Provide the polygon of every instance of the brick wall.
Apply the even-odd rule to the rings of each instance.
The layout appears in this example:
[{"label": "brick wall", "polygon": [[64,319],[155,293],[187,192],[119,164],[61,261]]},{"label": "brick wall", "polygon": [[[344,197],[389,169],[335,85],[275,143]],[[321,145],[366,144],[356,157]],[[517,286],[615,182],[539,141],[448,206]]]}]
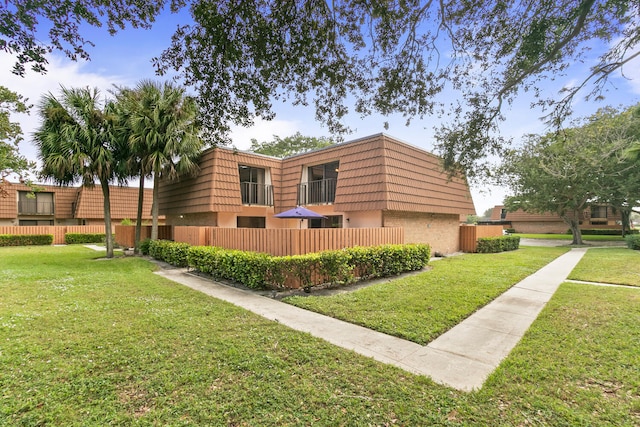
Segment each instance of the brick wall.
[{"label": "brick wall", "polygon": [[512,221],[512,228],[518,233],[544,234],[549,233],[564,233],[568,230],[569,226],[562,221],[556,222],[518,222]]},{"label": "brick wall", "polygon": [[438,252],[445,254],[455,253],[459,251],[459,215],[455,214],[435,214],[411,212],[389,211],[383,212],[383,227],[404,227],[405,243],[426,243],[430,245],[433,253]]}]

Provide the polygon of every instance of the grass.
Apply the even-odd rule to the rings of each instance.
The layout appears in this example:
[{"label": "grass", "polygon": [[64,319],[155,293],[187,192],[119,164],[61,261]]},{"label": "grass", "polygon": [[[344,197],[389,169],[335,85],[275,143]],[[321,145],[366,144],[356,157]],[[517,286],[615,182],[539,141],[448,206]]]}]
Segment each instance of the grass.
[{"label": "grass", "polygon": [[286,298],[284,301],[297,306],[354,323],[388,334],[413,341],[420,344],[426,344],[464,319],[513,285],[570,249],[563,248],[524,247],[516,251],[493,254],[468,254],[448,258],[430,263],[432,269],[420,274],[367,287],[353,292],[331,296],[298,296]]},{"label": "grass", "polygon": [[635,286],[640,286],[640,251],[623,248],[594,248],[588,250],[580,262],[568,277],[569,279],[595,282],[621,284]]},{"label": "grass", "polygon": [[632,426],[640,424],[640,385],[638,344],[640,340],[640,292],[635,289],[601,288],[565,283],[514,351],[478,392],[462,393],[337,347],[151,274],[154,266],[141,259],[132,257],[96,261],[96,252],[77,247],[0,248],[0,425],[23,426],[46,425],[85,426],[102,425],[171,426],[232,425],[236,426],[499,425],[593,425]]},{"label": "grass", "polygon": [[[572,241],[573,238],[571,234],[532,234],[516,233],[512,236],[518,236],[522,238],[535,239],[560,240],[565,240]],[[582,239],[585,241],[618,241],[623,242],[624,240],[623,236],[600,235],[582,235]]]},{"label": "grass", "polygon": [[490,377],[483,388],[475,397],[479,403],[490,399],[495,403],[495,417],[510,425],[596,426],[640,426],[640,351],[640,291],[636,289],[606,288],[588,285],[564,283],[514,350]]}]

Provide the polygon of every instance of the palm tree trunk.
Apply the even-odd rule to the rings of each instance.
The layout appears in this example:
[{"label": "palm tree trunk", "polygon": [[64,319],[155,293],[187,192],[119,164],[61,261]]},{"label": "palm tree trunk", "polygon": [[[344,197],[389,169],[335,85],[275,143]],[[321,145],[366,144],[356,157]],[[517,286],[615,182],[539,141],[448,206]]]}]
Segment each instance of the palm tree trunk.
[{"label": "palm tree trunk", "polygon": [[158,225],[159,205],[158,201],[159,187],[159,173],[156,171],[154,171],[153,188],[152,213],[152,223],[151,240],[158,240]]},{"label": "palm tree trunk", "polygon": [[139,245],[141,238],[142,215],[144,196],[144,177],[141,171],[138,198],[138,207],[137,212],[134,245],[134,253],[139,253]]},{"label": "palm tree trunk", "polygon": [[108,182],[102,181],[100,181],[102,189],[104,201],[104,210],[105,232],[105,240],[107,253],[106,256],[108,258],[114,258],[114,248],[112,230],[111,216],[110,209],[110,191]]}]

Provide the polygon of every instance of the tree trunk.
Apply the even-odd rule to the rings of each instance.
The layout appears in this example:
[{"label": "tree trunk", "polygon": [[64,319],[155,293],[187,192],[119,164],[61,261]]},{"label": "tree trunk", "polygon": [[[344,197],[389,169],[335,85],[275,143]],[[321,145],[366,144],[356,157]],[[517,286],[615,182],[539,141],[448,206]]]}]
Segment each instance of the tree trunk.
[{"label": "tree trunk", "polygon": [[630,229],[630,221],[631,213],[632,209],[630,208],[625,207],[620,209],[621,215],[622,233],[622,237],[626,237],[625,236]]},{"label": "tree trunk", "polygon": [[158,227],[159,205],[158,201],[159,187],[159,173],[156,171],[154,171],[153,188],[152,213],[152,223],[151,240],[158,240]]},{"label": "tree trunk", "polygon": [[570,213],[570,215],[566,214],[560,216],[564,222],[568,225],[571,230],[571,234],[573,235],[573,241],[570,243],[573,245],[582,245],[582,233],[580,230],[580,211],[576,210]]},{"label": "tree trunk", "polygon": [[140,180],[138,198],[138,205],[135,229],[134,248],[134,253],[139,253],[139,246],[141,238],[142,214],[144,198],[144,177],[141,172]]},{"label": "tree trunk", "polygon": [[104,201],[104,213],[105,229],[106,257],[109,258],[114,258],[114,248],[113,239],[111,218],[110,203],[110,191],[108,182],[101,181],[100,182],[102,189]]},{"label": "tree trunk", "polygon": [[573,238],[572,245],[583,245],[583,242],[580,228],[579,227],[579,220],[573,219],[571,219],[566,222],[569,224],[572,234]]}]

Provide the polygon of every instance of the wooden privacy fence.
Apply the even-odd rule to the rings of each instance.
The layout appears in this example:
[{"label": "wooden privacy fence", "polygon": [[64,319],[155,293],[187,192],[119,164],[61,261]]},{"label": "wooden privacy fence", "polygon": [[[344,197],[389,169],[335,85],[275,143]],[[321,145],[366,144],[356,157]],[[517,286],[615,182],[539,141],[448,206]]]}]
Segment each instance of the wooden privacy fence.
[{"label": "wooden privacy fence", "polygon": [[196,246],[215,246],[224,248],[267,253],[274,256],[297,255],[356,246],[373,246],[385,244],[404,244],[404,229],[400,227],[378,228],[316,229],[262,229],[240,228],[194,227],[174,226],[174,241],[187,243]]},{"label": "wooden privacy fence", "polygon": [[477,239],[485,237],[497,237],[503,235],[503,227],[500,225],[465,225],[460,225],[460,250],[463,252],[476,252],[477,248]]},{"label": "wooden privacy fence", "polygon": [[[135,225],[115,225],[115,242],[119,245],[125,248],[132,248],[135,244]],[[164,240],[173,240],[172,226],[162,225],[158,225],[158,238]],[[141,241],[151,237],[151,230],[152,226],[148,225],[143,225],[141,228]]]},{"label": "wooden privacy fence", "polygon": [[97,234],[105,234],[105,225],[85,225],[69,226],[0,226],[0,234],[11,235],[35,235],[50,234],[54,236],[53,244],[65,244],[65,234],[70,233]]}]

